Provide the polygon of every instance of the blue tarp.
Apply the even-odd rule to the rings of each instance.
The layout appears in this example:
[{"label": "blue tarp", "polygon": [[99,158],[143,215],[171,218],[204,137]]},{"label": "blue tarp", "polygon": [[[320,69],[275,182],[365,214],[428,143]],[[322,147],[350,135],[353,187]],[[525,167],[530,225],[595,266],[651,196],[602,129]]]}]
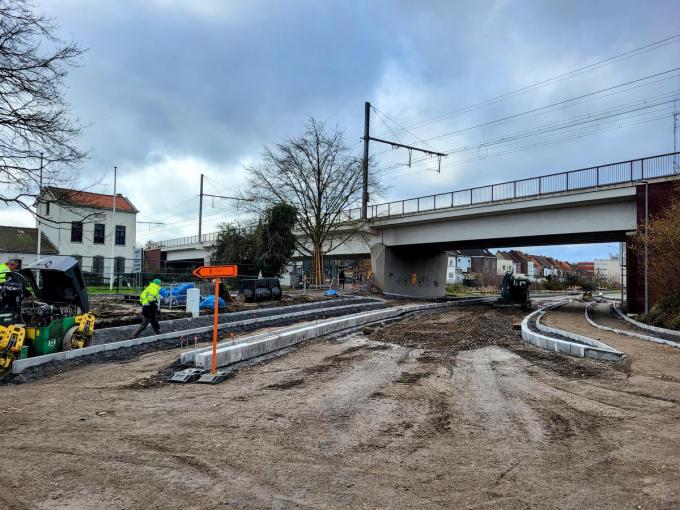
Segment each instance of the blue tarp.
[{"label": "blue tarp", "polygon": [[337,291],[333,289],[329,289],[324,292],[324,295],[329,296],[336,296],[338,295]]},{"label": "blue tarp", "polygon": [[[207,297],[200,302],[199,307],[203,309],[203,308],[214,309],[214,300],[215,302],[214,296],[210,295],[212,296]],[[223,299],[219,297],[218,303],[218,307],[224,307],[225,303]]]},{"label": "blue tarp", "polygon": [[175,287],[172,291],[172,295],[176,297],[182,296],[186,296],[187,290],[191,288],[195,288],[193,283],[185,283]]}]

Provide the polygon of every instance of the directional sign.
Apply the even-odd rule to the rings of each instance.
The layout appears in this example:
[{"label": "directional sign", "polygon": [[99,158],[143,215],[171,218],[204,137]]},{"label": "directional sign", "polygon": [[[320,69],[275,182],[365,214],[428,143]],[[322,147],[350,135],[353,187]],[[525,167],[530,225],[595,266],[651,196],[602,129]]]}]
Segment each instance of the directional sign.
[{"label": "directional sign", "polygon": [[237,265],[221,265],[217,266],[202,266],[197,268],[193,271],[193,275],[200,278],[210,279],[213,278],[219,278],[234,277],[238,275]]}]

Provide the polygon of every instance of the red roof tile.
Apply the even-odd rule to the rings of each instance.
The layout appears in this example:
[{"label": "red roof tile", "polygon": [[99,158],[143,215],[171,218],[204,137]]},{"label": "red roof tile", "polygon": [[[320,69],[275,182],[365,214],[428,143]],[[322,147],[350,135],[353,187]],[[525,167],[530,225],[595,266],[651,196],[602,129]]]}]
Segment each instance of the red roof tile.
[{"label": "red roof tile", "polygon": [[[66,189],[53,187],[46,188],[57,200],[61,200],[74,206],[103,209],[112,209],[113,203],[113,195]],[[137,213],[138,211],[130,201],[122,195],[117,194],[116,199],[116,210],[123,212]]]}]

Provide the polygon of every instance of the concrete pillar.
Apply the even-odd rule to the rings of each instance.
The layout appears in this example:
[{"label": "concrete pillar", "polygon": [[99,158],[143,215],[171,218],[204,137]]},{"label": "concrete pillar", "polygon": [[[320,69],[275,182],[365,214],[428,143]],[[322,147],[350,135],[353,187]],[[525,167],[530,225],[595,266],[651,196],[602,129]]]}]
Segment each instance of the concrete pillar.
[{"label": "concrete pillar", "polygon": [[199,309],[200,301],[200,292],[198,288],[192,288],[187,290],[186,312],[190,313],[194,317],[198,317],[200,313]]},{"label": "concrete pillar", "polygon": [[211,258],[210,254],[208,254],[204,256],[204,265],[207,266],[211,265]]},{"label": "concrete pillar", "polygon": [[408,247],[389,247],[379,242],[371,247],[371,262],[375,284],[387,294],[393,294],[411,297],[432,298],[441,298],[445,296],[446,286],[447,257],[444,251],[436,248]]}]

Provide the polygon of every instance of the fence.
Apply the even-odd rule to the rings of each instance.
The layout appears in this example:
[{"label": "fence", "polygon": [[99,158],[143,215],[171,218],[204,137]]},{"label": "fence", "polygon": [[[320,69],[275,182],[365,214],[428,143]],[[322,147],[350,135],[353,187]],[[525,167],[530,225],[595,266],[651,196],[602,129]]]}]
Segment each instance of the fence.
[{"label": "fence", "polygon": [[[435,211],[441,209],[489,204],[510,200],[534,198],[549,194],[574,191],[608,185],[628,183],[680,174],[680,151],[651,157],[626,161],[496,184],[425,196],[369,206],[367,213],[369,219]],[[345,220],[358,220],[361,216],[361,210],[357,208],[348,210],[345,216]]]}]

